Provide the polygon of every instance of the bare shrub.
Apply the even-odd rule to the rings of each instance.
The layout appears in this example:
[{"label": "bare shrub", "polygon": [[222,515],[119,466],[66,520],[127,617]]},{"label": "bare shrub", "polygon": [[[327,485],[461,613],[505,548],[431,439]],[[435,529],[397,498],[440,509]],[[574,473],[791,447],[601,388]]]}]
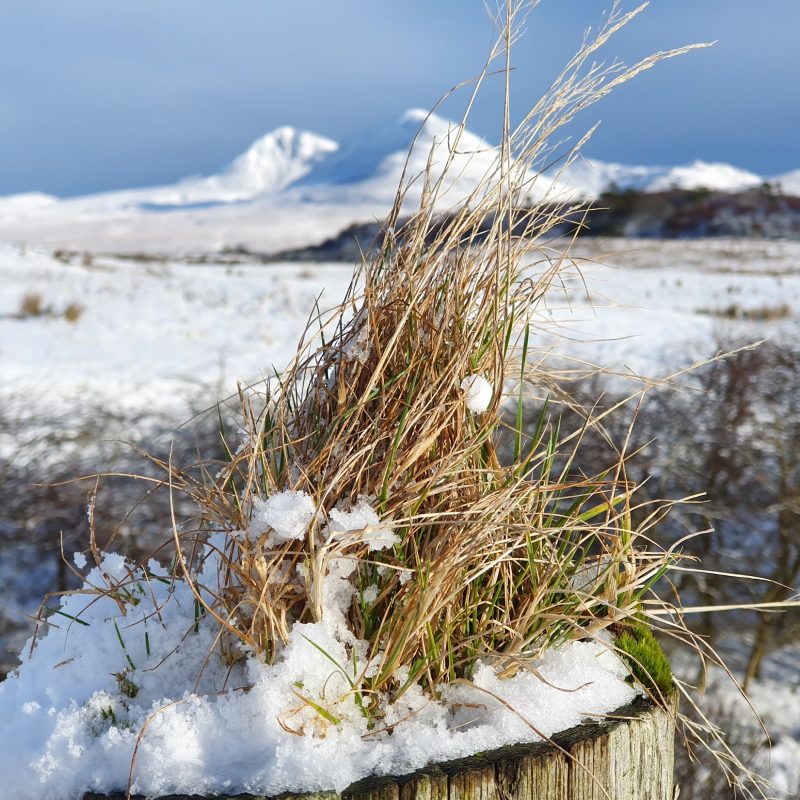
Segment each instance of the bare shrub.
[{"label": "bare shrub", "polygon": [[29,292],[24,295],[19,304],[18,318],[40,317],[48,313],[48,309],[45,305],[43,298],[39,293],[33,292]]},{"label": "bare shrub", "polygon": [[71,323],[77,322],[83,313],[84,309],[81,305],[75,302],[70,302],[65,308],[63,312],[63,316],[65,320]]}]

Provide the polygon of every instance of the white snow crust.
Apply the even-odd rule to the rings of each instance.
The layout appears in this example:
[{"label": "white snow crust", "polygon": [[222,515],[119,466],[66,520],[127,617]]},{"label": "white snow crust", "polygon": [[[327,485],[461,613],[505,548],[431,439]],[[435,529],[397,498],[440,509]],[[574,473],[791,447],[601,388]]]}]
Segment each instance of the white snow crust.
[{"label": "white snow crust", "polygon": [[[146,574],[110,554],[87,574],[85,589],[130,579],[131,600],[121,606],[109,597],[78,594],[66,597],[46,634],[40,638],[17,672],[0,685],[0,787],[14,800],[71,800],[85,791],[124,790],[138,740],[132,791],[154,796],[172,793],[248,792],[272,795],[285,791],[341,789],[369,774],[403,774],[432,762],[455,758],[519,741],[533,741],[578,724],[584,717],[606,713],[631,701],[637,692],[625,679],[628,672],[604,640],[574,642],[549,651],[528,670],[507,681],[499,679],[490,663],[479,664],[472,685],[441,686],[441,700],[432,700],[415,684],[393,704],[383,699],[384,719],[371,729],[355,701],[350,682],[367,664],[367,643],[356,640],[344,620],[355,590],[346,577],[356,568],[353,559],[333,558],[323,588],[323,614],[320,622],[293,625],[288,643],[271,666],[243,650],[243,660],[229,670],[215,647],[217,624],[198,612],[191,588],[151,561]],[[351,512],[332,515],[338,526],[350,528],[376,525],[375,513],[364,499]],[[304,510],[304,498],[296,495],[270,507],[267,517],[291,519],[291,505]],[[213,585],[218,568],[211,545],[198,585]],[[323,716],[312,709],[311,702],[326,710]]]}]

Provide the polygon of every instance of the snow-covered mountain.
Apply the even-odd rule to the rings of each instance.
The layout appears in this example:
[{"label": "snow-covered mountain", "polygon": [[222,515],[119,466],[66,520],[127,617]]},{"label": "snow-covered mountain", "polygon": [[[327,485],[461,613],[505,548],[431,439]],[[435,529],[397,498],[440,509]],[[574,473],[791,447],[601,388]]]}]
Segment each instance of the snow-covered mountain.
[{"label": "snow-covered mountain", "polygon": [[302,177],[318,163],[336,151],[338,147],[336,142],[316,134],[285,126],[263,136],[238,157],[221,174],[198,178],[190,178],[173,185],[150,190],[142,190],[142,195],[148,197],[148,202],[154,205],[182,206],[201,203],[241,202],[263,195],[279,192]]},{"label": "snow-covered mountain", "polygon": [[551,171],[550,176],[563,188],[585,198],[593,198],[611,189],[643,191],[647,192],[662,191],[674,188],[688,190],[704,188],[717,191],[732,192],[745,190],[762,184],[765,180],[754,173],[723,163],[711,163],[698,160],[689,165],[673,167],[647,166],[633,166],[610,162],[579,158],[562,170]]},{"label": "snow-covered mountain", "polygon": [[[190,177],[171,185],[95,194],[63,201],[37,193],[0,198],[0,217],[52,207],[57,202],[81,211],[160,210],[246,202],[285,193],[287,200],[322,203],[363,202],[387,205],[392,201],[402,176],[411,184],[409,194],[417,197],[422,188],[422,178],[430,158],[432,180],[436,181],[450,158],[446,194],[454,203],[468,196],[498,164],[499,148],[456,123],[421,109],[411,109],[400,116],[356,134],[340,145],[324,136],[283,126],[261,137],[220,173],[204,177]],[[579,158],[564,169],[555,168],[537,178],[533,194],[540,198],[552,185],[581,197],[592,198],[612,188],[657,191],[673,188],[739,191],[763,184],[765,178],[728,164],[697,161],[685,166],[637,166]],[[769,180],[788,192],[800,193],[800,169]]]},{"label": "snow-covered mountain", "polygon": [[134,210],[159,211],[197,206],[245,202],[279,192],[304,175],[317,163],[335,151],[338,146],[336,142],[316,134],[285,126],[272,131],[257,140],[220,173],[204,177],[190,177],[171,185],[100,193],[62,201],[68,210],[91,214]]},{"label": "snow-covered mountain", "polygon": [[[394,199],[401,178],[407,187],[406,198],[416,200],[423,190],[423,177],[430,161],[430,182],[435,185],[447,165],[447,177],[442,184],[440,193],[441,205],[458,204],[471,195],[499,166],[499,148],[454,122],[421,109],[411,109],[398,118],[382,123],[354,136],[289,188],[296,197],[318,202],[340,200],[377,203],[388,207]],[[540,183],[550,183],[541,177]]]},{"label": "snow-covered mountain", "polygon": [[[60,199],[37,193],[0,198],[0,241],[31,242],[49,246],[82,249],[171,251],[177,249],[207,250],[237,244],[274,251],[311,244],[334,234],[349,224],[383,216],[389,209],[402,176],[407,186],[407,210],[418,200],[423,188],[422,177],[429,163],[434,184],[450,160],[448,175],[439,192],[440,208],[461,204],[498,165],[499,148],[456,123],[414,108],[399,117],[357,133],[340,145],[322,136],[285,126],[265,135],[216,175],[188,178],[171,185],[94,194],[76,198]],[[762,185],[764,178],[728,164],[697,161],[689,165],[672,167],[626,165],[579,158],[562,170],[555,168],[541,175],[530,175],[531,198],[593,198],[612,188],[654,192],[675,187],[733,192]],[[799,170],[768,180],[788,193],[800,195]]]}]

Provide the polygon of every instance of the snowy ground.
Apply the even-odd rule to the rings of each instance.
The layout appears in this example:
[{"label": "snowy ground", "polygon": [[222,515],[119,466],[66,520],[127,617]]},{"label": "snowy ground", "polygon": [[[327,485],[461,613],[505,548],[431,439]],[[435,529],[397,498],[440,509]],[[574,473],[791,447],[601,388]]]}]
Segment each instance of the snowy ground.
[{"label": "snowy ground", "polygon": [[[0,246],[0,362],[3,400],[20,395],[57,405],[77,408],[91,396],[118,412],[146,407],[168,411],[178,420],[186,401],[204,392],[209,402],[234,391],[237,381],[252,382],[287,363],[318,297],[321,310],[332,306],[343,296],[353,268],[342,264],[189,264],[174,260],[148,262],[100,256],[62,261],[43,251]],[[800,317],[800,244],[751,242],[634,242],[623,240],[580,244],[573,253],[588,260],[550,293],[544,318],[549,328],[568,337],[559,347],[578,358],[655,377],[712,354],[721,335],[747,340],[796,338]],[[23,308],[26,295],[38,299],[39,316]],[[77,318],[71,321],[64,315],[69,306],[77,307]]]},{"label": "snowy ground", "polygon": [[[350,264],[257,264],[187,263],[177,258],[153,261],[98,255],[70,259],[56,258],[47,250],[3,245],[0,254],[0,406],[14,424],[0,425],[0,459],[12,467],[19,458],[37,461],[45,481],[49,461],[64,458],[70,448],[84,455],[102,439],[120,435],[128,420],[137,422],[129,437],[144,441],[154,425],[176,426],[194,412],[235,391],[237,381],[251,383],[287,362],[316,299],[324,309],[340,299],[351,277]],[[544,345],[560,332],[562,351],[575,359],[660,378],[715,354],[721,340],[795,342],[800,334],[800,243],[731,241],[643,242],[606,240],[580,243],[573,253],[588,259],[580,273],[552,291],[542,318],[548,329]],[[798,662],[789,654],[772,660],[780,666],[754,688],[754,702],[769,715],[776,709],[797,707]],[[772,758],[776,776],[791,786],[800,738],[794,724],[783,724],[775,713],[778,746]],[[73,424],[82,424],[82,435],[51,447],[41,433],[49,426]],[[30,597],[22,598],[14,581],[4,581],[0,604],[32,610]],[[0,540],[5,571],[12,568],[6,543]],[[116,421],[111,433],[99,408]]]},{"label": "snowy ground", "polygon": [[[0,361],[3,373],[3,392],[24,393],[56,404],[79,405],[86,397],[101,398],[111,409],[122,412],[146,406],[173,410],[179,419],[182,403],[202,390],[212,404],[217,394],[235,392],[236,380],[256,381],[274,366],[282,367],[295,348],[300,331],[323,287],[330,305],[344,293],[352,268],[341,265],[222,266],[214,264],[189,266],[176,262],[143,263],[102,257],[65,263],[43,253],[0,249]],[[21,311],[25,295],[38,298],[43,312],[37,316]],[[71,322],[63,314],[70,305],[78,306],[79,317]]]}]

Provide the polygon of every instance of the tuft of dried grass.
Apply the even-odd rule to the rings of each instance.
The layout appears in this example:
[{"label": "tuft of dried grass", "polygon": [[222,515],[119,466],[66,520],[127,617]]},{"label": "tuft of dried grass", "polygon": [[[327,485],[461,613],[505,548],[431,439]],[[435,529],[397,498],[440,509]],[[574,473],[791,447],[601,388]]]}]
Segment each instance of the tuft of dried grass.
[{"label": "tuft of dried grass", "polygon": [[83,313],[84,309],[79,303],[71,302],[64,308],[63,315],[65,320],[71,323],[76,323],[80,318]]},{"label": "tuft of dried grass", "polygon": [[[540,167],[553,155],[552,136],[582,110],[640,72],[691,47],[652,55],[632,67],[591,61],[599,48],[645,7],[623,14],[616,3],[602,28],[585,42],[548,92],[513,131],[506,96],[504,133],[494,166],[466,199],[443,217],[439,213],[452,179],[450,168],[477,92],[499,58],[508,77],[510,48],[529,4],[511,2],[496,22],[502,33],[473,89],[463,121],[452,129],[445,153],[433,150],[424,175],[405,176],[376,246],[358,266],[344,302],[329,314],[314,313],[292,364],[256,398],[242,394],[246,439],[210,488],[175,477],[203,509],[203,528],[227,533],[219,591],[209,609],[228,631],[270,660],[279,652],[293,622],[322,618],[323,584],[332,559],[354,559],[356,599],[348,612],[353,633],[370,644],[370,675],[358,677],[371,697],[421,680],[433,694],[441,683],[468,677],[477,658],[495,659],[507,675],[557,642],[594,635],[644,612],[655,600],[650,591],[676,558],[655,545],[651,533],[670,504],[639,507],[625,473],[625,453],[601,475],[586,477],[577,470],[582,430],[564,433],[546,405],[533,432],[522,429],[522,406],[530,392],[564,399],[556,381],[533,355],[543,318],[545,293],[574,265],[567,253],[550,249],[547,235],[580,207],[547,193],[541,202],[525,208]],[[267,548],[266,539],[245,537],[256,499],[288,490],[308,493],[318,510],[303,539]],[[392,549],[371,554],[361,532],[339,539],[324,535],[331,512],[352,507],[366,497],[399,540]],[[468,411],[462,383],[478,375],[493,387],[493,397],[483,414]],[[421,201],[409,216],[405,195],[412,182],[422,183]],[[499,442],[510,435],[513,453],[503,459]],[[509,418],[505,394],[513,383],[515,397]],[[564,156],[565,165],[575,158],[585,138]],[[183,561],[187,580],[193,578],[189,561]],[[585,426],[602,424],[588,415]]]}]

